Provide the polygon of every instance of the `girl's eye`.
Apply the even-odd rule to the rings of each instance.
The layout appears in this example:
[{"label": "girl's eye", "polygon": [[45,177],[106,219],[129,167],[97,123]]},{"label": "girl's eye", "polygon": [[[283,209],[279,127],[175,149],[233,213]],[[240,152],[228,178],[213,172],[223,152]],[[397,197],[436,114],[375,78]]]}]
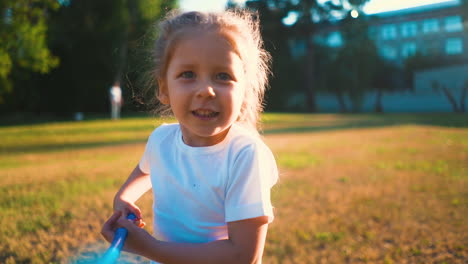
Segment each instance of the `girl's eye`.
[{"label": "girl's eye", "polygon": [[230,81],[234,79],[229,75],[230,74],[225,73],[218,73],[216,76],[216,78],[222,81]]},{"label": "girl's eye", "polygon": [[182,72],[180,75],[181,78],[188,79],[193,79],[195,77],[195,73],[191,71],[184,71],[186,72]]}]

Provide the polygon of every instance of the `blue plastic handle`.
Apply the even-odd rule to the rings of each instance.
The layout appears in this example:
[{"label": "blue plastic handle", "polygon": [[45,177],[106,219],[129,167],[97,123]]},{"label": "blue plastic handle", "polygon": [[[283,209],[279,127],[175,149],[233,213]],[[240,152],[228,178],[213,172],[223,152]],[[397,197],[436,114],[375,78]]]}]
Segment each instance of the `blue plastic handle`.
[{"label": "blue plastic handle", "polygon": [[[103,256],[96,264],[115,264],[120,255],[120,253],[127,237],[128,233],[127,229],[120,227],[122,228],[118,228],[115,232],[114,238],[109,248],[105,253]],[[132,220],[137,220],[137,218],[135,214],[131,213],[127,215],[127,219]]]},{"label": "blue plastic handle", "polygon": [[[127,229],[121,227],[116,230],[113,241],[112,242],[110,248],[114,248],[118,250],[119,251],[121,251],[127,237],[128,233]],[[127,215],[127,219],[132,220],[136,220],[137,218],[135,214],[131,213]]]}]

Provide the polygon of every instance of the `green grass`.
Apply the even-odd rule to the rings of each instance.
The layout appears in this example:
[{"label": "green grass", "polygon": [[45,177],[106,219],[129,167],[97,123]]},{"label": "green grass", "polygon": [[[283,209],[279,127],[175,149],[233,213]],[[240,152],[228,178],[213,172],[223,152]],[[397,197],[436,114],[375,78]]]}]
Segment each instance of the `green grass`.
[{"label": "green grass", "polygon": [[[468,261],[466,228],[468,201],[467,184],[468,120],[466,115],[440,114],[333,115],[283,114],[276,113],[263,115],[263,131],[265,140],[275,154],[280,170],[280,180],[273,190],[272,198],[276,211],[276,218],[270,228],[263,263],[403,263],[464,263]],[[153,129],[166,120],[135,117],[114,122],[107,120],[88,120],[80,122],[62,122],[9,126],[0,127],[0,240],[0,263],[64,263],[84,250],[89,245],[102,242],[99,232],[101,225],[110,214],[112,197],[117,189],[137,163],[143,151],[145,141]],[[151,196],[145,195],[140,204],[150,219]]]},{"label": "green grass", "polygon": [[0,153],[25,153],[51,151],[61,150],[64,151],[72,149],[111,145],[127,143],[142,142],[147,138],[149,132],[162,122],[161,120],[138,118],[120,120],[118,123],[107,120],[98,120],[79,122],[67,122],[47,124],[4,127],[0,129],[0,136],[3,140],[0,144]]}]

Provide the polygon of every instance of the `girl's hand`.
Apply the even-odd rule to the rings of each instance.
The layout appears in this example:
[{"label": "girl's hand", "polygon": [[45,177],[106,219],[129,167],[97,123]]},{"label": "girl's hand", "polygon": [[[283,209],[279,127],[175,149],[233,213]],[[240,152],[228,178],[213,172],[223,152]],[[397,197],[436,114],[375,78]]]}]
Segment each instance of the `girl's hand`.
[{"label": "girl's hand", "polygon": [[132,213],[138,218],[132,222],[137,226],[141,228],[145,226],[146,224],[143,220],[141,211],[138,206],[137,206],[133,203],[124,200],[118,197],[115,197],[114,202],[114,212],[120,212],[122,216],[127,216],[128,214]]},{"label": "girl's hand", "polygon": [[101,233],[105,240],[111,243],[114,238],[115,233],[116,229],[120,227],[124,227],[128,232],[127,238],[124,244],[123,250],[132,253],[139,254],[144,246],[146,241],[154,239],[150,234],[143,229],[136,226],[132,222],[134,221],[127,219],[122,215],[120,211],[116,211],[105,223],[102,228]]},{"label": "girl's hand", "polygon": [[121,212],[119,211],[115,211],[114,213],[104,224],[101,231],[101,234],[107,242],[111,243],[114,237],[115,232],[118,227],[117,225],[117,221],[120,216],[121,216]]}]

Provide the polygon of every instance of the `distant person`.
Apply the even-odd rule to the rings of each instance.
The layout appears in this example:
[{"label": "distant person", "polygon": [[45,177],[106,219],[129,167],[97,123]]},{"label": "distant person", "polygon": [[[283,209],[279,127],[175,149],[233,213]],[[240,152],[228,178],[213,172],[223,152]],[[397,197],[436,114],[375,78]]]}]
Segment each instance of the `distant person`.
[{"label": "distant person", "polygon": [[[150,259],[155,263],[261,263],[268,226],[274,218],[270,195],[270,190],[278,179],[277,165],[271,151],[263,142],[257,130],[268,73],[269,55],[264,49],[259,29],[259,21],[246,11],[226,11],[222,13],[209,13],[191,12],[171,15],[161,23],[153,61],[157,63],[154,73],[159,85],[156,93],[161,104],[172,111],[178,123],[164,124],[156,128],[149,137],[141,160],[115,196],[113,204],[114,213],[103,226],[102,234],[107,241],[112,241],[115,231],[119,226],[129,230],[124,250],[138,254]],[[140,227],[144,225],[141,211],[135,203],[147,191],[152,188],[153,194],[153,223],[154,237]],[[134,213],[138,218],[133,222],[125,218],[130,213]]]},{"label": "distant person", "polygon": [[120,114],[122,105],[123,104],[122,93],[119,82],[115,82],[113,86],[110,88],[109,93],[110,100],[111,106],[111,119],[115,120],[120,118]]}]

